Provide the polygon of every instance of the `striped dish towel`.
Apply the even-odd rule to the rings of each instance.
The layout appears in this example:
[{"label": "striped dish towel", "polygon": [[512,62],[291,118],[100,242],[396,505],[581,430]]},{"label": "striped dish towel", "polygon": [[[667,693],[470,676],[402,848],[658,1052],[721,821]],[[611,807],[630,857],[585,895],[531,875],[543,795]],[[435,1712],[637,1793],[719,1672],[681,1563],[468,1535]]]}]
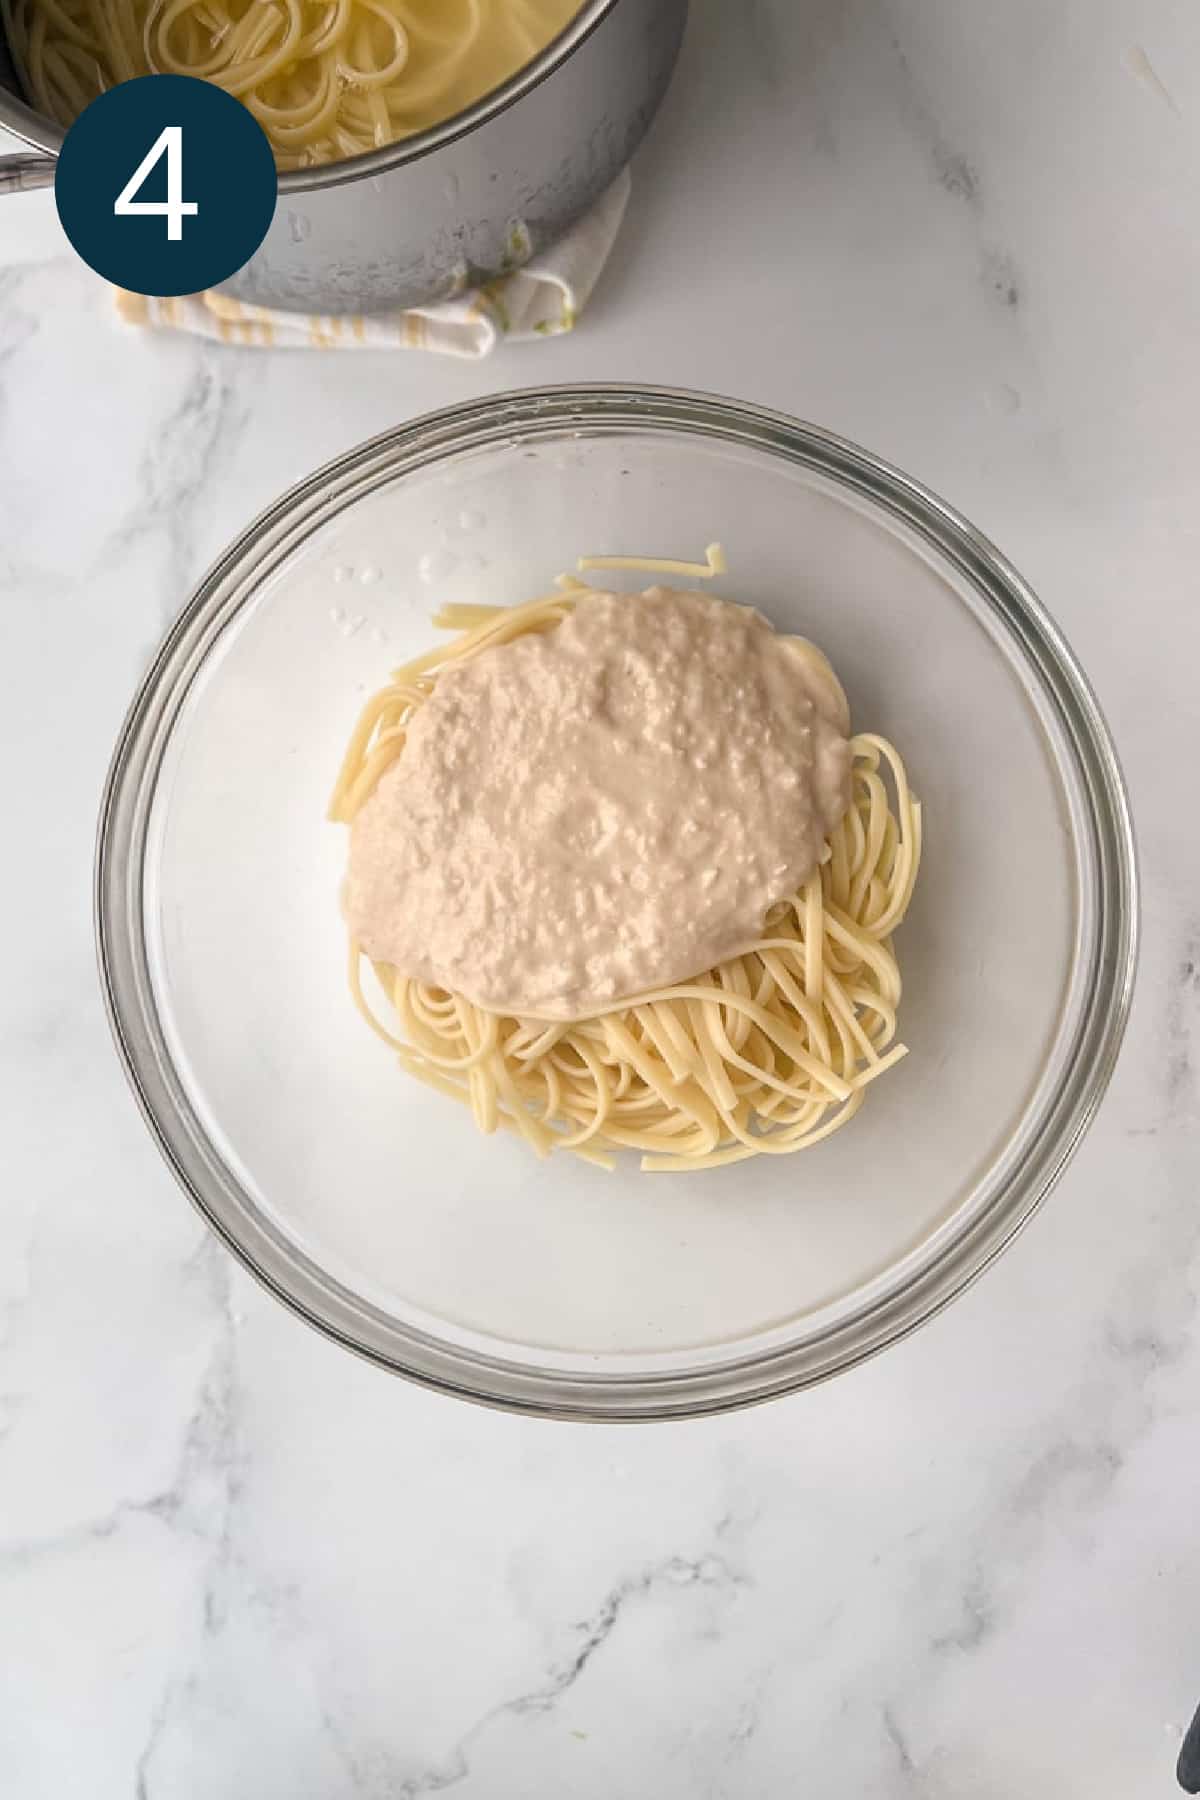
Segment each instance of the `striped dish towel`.
[{"label": "striped dish towel", "polygon": [[607,260],[624,214],[630,190],[629,171],[624,171],[590,211],[559,241],[521,268],[441,304],[373,315],[309,315],[251,305],[215,291],[173,298],[148,297],[116,289],[118,314],[132,326],[186,331],[228,343],[257,347],[333,349],[413,349],[473,359],[485,357],[505,339],[520,340],[557,335],[573,329]]}]

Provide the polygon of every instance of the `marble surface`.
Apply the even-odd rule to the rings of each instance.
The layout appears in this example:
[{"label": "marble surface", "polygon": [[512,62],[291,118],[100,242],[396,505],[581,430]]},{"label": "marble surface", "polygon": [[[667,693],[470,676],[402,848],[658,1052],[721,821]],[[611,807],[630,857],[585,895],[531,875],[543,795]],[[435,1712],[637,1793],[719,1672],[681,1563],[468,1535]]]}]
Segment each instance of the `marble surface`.
[{"label": "marble surface", "polygon": [[[855,1796],[870,1800],[1143,1800],[1173,1791],[1173,1757],[1200,1690],[1200,841],[1186,808],[1197,716],[1200,417],[1200,11],[1188,0],[697,0],[677,85],[639,164],[627,227],[592,308],[573,338],[502,352],[489,364],[237,352],[121,331],[100,285],[64,248],[47,194],[4,201],[0,229],[0,721],[6,769],[0,1246],[0,1793],[15,1800],[393,1800],[450,1791],[466,1800]],[[1099,689],[1128,770],[1144,858],[1146,929],[1138,1000],[1119,1071],[1098,1121],[1050,1204],[996,1269],[915,1338],[826,1388],[746,1414],[663,1429],[570,1428],[494,1415],[426,1394],[358,1363],[290,1318],[208,1239],[152,1150],[113,1059],[93,977],[88,874],[96,801],[114,732],[151,646],[208,560],[252,512],[320,460],[405,416],[495,387],[603,376],[700,385],[778,404],[857,438],[931,483],[996,537],[1058,615]]]}]

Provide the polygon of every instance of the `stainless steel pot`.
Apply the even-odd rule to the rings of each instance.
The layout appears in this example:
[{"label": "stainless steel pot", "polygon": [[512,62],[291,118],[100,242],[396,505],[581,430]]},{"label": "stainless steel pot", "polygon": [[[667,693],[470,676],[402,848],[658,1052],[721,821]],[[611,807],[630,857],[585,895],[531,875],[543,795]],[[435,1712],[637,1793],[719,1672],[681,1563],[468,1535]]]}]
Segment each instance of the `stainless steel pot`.
[{"label": "stainless steel pot", "polygon": [[[687,0],[586,0],[574,21],[539,57],[491,96],[441,125],[390,147],[332,165],[280,173],[277,212],[261,248],[224,289],[235,297],[265,305],[323,313],[366,312],[438,301],[517,265],[554,240],[587,209],[629,160],[659,105],[676,60],[687,12]],[[64,130],[25,105],[3,43],[0,39],[0,124],[18,135],[36,154],[0,158],[0,194],[51,184]]]}]

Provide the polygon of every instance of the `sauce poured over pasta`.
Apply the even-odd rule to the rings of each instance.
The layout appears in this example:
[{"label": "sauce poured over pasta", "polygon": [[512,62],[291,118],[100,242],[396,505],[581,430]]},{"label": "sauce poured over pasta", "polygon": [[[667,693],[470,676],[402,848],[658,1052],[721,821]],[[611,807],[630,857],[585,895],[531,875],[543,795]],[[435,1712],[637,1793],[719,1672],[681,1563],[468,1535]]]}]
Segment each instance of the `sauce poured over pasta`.
[{"label": "sauce poured over pasta", "polygon": [[[906,1053],[895,1040],[901,981],[891,937],[908,908],[921,857],[921,814],[895,747],[872,734],[850,737],[846,699],[826,659],[803,639],[779,637],[757,613],[695,593],[605,594],[570,579],[556,592],[511,609],[449,604],[436,622],[465,635],[403,667],[365,706],[337,779],[329,815],[351,827],[344,897],[353,1001],[409,1073],[469,1106],[481,1131],[514,1130],[541,1156],[560,1148],[612,1168],[612,1152],[635,1149],[647,1171],[689,1171],[813,1146],[855,1116],[870,1085]],[[710,576],[725,566],[715,545],[705,566],[626,557],[581,559],[580,567],[638,566]],[[381,1018],[362,986],[362,960],[372,965],[385,1010]]]}]

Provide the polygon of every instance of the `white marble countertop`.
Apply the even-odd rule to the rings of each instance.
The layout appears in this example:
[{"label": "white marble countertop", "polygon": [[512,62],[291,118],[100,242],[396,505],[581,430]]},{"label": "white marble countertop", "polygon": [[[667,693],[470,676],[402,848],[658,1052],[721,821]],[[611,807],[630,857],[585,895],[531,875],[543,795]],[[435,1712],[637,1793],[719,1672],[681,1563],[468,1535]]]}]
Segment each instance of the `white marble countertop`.
[{"label": "white marble countertop", "polygon": [[[1200,13],[1191,0],[698,0],[678,82],[638,167],[628,223],[592,308],[574,335],[465,366],[426,358],[248,353],[121,330],[100,284],[64,249],[46,193],[4,201],[0,240],[0,670],[10,852],[2,882],[4,1199],[0,1212],[0,1791],[7,1800],[391,1800],[443,1791],[485,1800],[813,1796],[813,1800],[1144,1800],[1171,1793],[1178,1738],[1200,1694],[1200,834],[1168,793],[1195,765],[1200,436]],[[206,562],[256,509],[324,458],[409,414],[499,387],[582,378],[654,379],[773,402],[858,439],[932,484],[997,539],[1056,613],[1098,687],[1127,767],[1144,856],[1146,927],[1138,1001],[1120,1069],[1097,1123],[1050,1204],[995,1270],[916,1338],[822,1389],[742,1415],[664,1428],[561,1427],[491,1414],[427,1394],[354,1361],[283,1312],[208,1239],[151,1148],[112,1056],[93,973],[89,881],[93,819],[111,742],[146,655]]]}]

